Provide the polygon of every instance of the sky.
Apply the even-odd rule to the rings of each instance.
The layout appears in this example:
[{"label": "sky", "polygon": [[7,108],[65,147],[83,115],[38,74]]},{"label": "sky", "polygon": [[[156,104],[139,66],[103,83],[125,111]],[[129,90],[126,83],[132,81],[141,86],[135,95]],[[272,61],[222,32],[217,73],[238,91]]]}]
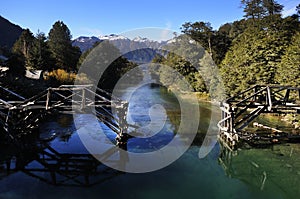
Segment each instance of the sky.
[{"label": "sky", "polygon": [[[63,21],[69,28],[74,39],[80,36],[95,36],[113,34],[118,34],[139,28],[140,29],[151,27],[169,29],[173,32],[180,32],[180,27],[186,22],[192,22],[201,21],[210,22],[213,28],[217,29],[223,24],[243,18],[243,11],[241,7],[240,0],[183,0],[185,1],[155,0],[142,1],[132,0],[123,1],[117,0],[86,0],[82,1],[72,0],[50,0],[46,1],[36,0],[2,0],[0,8],[0,15],[23,28],[28,28],[34,33],[41,32],[48,33],[54,23],[59,20]],[[300,0],[278,0],[278,2],[284,5],[285,9],[283,13],[284,16],[295,13],[295,8],[300,2]]]}]

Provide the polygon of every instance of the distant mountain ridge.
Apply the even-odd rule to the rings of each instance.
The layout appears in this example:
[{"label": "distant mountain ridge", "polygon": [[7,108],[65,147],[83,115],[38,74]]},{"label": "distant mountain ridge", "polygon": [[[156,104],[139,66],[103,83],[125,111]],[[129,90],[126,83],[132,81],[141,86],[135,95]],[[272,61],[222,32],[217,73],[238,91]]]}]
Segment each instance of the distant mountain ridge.
[{"label": "distant mountain ridge", "polygon": [[[131,61],[137,62],[140,63],[147,63],[151,61],[155,56],[158,53],[153,49],[158,49],[163,46],[167,44],[168,41],[161,41],[161,42],[150,40],[147,38],[137,37],[133,39],[130,39],[121,35],[111,34],[112,35],[108,35],[96,37],[86,37],[82,36],[77,38],[78,39],[73,40],[73,44],[74,46],[78,46],[81,50],[83,52],[93,47],[93,46],[96,42],[100,42],[106,40],[108,40],[120,50],[120,52],[125,54],[124,56]],[[132,51],[135,49],[142,49],[137,51]]]},{"label": "distant mountain ridge", "polygon": [[21,34],[23,30],[20,26],[14,24],[9,21],[1,16],[0,17],[0,47],[2,48],[11,49],[16,40],[18,39]]}]

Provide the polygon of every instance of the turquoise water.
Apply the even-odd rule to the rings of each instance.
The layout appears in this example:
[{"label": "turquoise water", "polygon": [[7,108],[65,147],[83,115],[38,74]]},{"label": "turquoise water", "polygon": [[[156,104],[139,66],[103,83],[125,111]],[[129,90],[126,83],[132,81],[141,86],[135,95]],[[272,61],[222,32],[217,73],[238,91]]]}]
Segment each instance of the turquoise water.
[{"label": "turquoise water", "polygon": [[[201,159],[197,156],[210,121],[213,111],[219,111],[209,103],[200,103],[200,109],[201,116],[198,133],[191,147],[177,160],[168,166],[158,171],[140,174],[135,174],[120,172],[102,165],[99,161],[90,156],[77,133],[78,129],[90,123],[89,115],[78,115],[72,116],[64,115],[51,119],[43,124],[40,129],[40,134],[23,140],[22,144],[18,143],[8,144],[2,143],[0,149],[0,199],[50,199],[54,198],[61,199],[70,198],[74,199],[87,198],[175,198],[269,198],[298,198],[300,191],[300,147],[296,144],[275,145],[271,148],[242,150],[232,153],[228,151],[217,143],[207,156]],[[144,110],[156,104],[161,104],[165,106],[167,119],[165,124],[159,133],[155,137],[131,139],[128,144],[128,150],[138,152],[156,150],[170,142],[175,135],[180,121],[180,107],[177,100],[163,89],[146,85],[136,92],[130,104],[130,108],[133,115],[131,119],[135,124],[144,125],[149,123],[150,119]],[[114,139],[116,135],[102,125],[110,139]],[[75,126],[73,120],[79,121]]]}]

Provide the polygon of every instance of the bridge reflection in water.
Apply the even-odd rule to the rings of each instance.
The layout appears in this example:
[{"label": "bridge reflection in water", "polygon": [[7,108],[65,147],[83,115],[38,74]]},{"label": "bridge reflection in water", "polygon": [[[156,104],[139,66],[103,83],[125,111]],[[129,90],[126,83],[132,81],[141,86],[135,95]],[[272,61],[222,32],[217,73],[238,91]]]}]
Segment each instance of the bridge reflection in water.
[{"label": "bridge reflection in water", "polygon": [[51,146],[51,143],[38,140],[32,137],[28,137],[22,140],[22,143],[13,142],[2,144],[2,150],[0,150],[0,180],[18,172],[22,172],[41,181],[52,185],[63,186],[82,186],[87,187],[102,183],[123,173],[112,169],[102,164],[89,153],[63,153]]}]

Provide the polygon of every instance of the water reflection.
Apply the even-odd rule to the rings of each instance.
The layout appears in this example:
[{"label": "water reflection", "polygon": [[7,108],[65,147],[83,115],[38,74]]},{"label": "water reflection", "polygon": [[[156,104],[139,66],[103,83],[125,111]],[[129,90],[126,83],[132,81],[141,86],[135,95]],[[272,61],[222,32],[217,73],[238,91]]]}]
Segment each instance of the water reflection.
[{"label": "water reflection", "polygon": [[300,181],[300,146],[296,144],[286,144],[284,145],[273,145],[272,147],[261,149],[245,149],[237,151],[231,151],[227,148],[221,145],[220,146],[219,164],[222,166],[225,172],[228,177],[238,179],[252,187],[263,192],[275,194],[276,198],[297,198],[300,193],[299,187]]},{"label": "water reflection", "polygon": [[87,187],[102,183],[122,173],[109,168],[103,165],[91,155],[88,153],[82,153],[61,152],[53,147],[52,147],[50,142],[41,141],[33,136],[29,139],[28,137],[20,142],[8,142],[1,144],[0,167],[0,181],[11,175],[20,172],[24,173],[29,176],[49,184],[59,186],[83,186]]}]

